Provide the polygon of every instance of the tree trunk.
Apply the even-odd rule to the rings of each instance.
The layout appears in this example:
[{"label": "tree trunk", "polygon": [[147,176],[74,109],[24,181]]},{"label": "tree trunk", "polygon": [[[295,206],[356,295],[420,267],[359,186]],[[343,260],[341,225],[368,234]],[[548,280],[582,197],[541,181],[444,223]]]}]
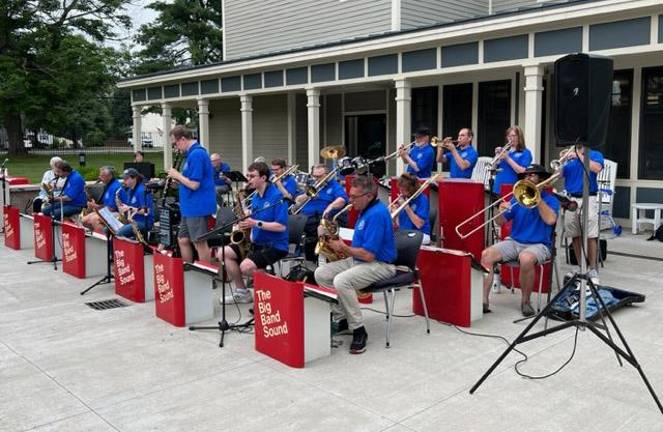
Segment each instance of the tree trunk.
[{"label": "tree trunk", "polygon": [[27,151],[24,145],[23,138],[21,119],[20,113],[13,113],[6,113],[3,120],[8,136],[8,151],[9,155],[25,154]]}]

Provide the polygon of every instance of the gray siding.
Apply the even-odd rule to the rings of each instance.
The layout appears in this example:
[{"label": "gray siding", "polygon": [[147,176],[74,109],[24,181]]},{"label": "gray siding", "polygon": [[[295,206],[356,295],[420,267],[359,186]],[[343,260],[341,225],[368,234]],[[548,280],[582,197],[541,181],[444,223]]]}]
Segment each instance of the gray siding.
[{"label": "gray siding", "polygon": [[447,0],[402,0],[401,7],[401,28],[403,30],[428,26],[438,23],[450,22],[480,16],[484,16],[488,14],[488,0],[465,0],[461,1]]},{"label": "gray siding", "polygon": [[535,6],[541,3],[536,0],[493,0],[493,14],[510,11],[516,10],[519,8]]},{"label": "gray siding", "polygon": [[280,158],[287,159],[288,154],[287,99],[287,94],[282,94],[278,95],[262,96],[253,98],[253,137],[254,141],[253,148],[254,158],[260,156],[264,156],[268,163],[275,158]]},{"label": "gray siding", "polygon": [[225,0],[225,26],[226,60],[324,43],[389,31],[391,27],[391,0],[355,0],[344,2],[336,0],[319,0],[315,2],[304,0]]},{"label": "gray siding", "polygon": [[233,170],[237,170],[243,172],[242,162],[241,141],[241,118],[239,98],[228,98],[230,99],[211,100],[209,108],[211,114],[209,122],[210,142],[210,153],[216,152],[221,154],[224,161],[228,162]]}]

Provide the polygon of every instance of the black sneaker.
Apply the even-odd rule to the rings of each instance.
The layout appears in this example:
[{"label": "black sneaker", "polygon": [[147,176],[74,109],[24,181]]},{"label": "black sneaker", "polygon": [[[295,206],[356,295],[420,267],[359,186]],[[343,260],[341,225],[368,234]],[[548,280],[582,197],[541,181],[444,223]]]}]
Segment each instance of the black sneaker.
[{"label": "black sneaker", "polygon": [[331,324],[331,334],[332,336],[337,335],[347,335],[351,334],[350,329],[349,331],[348,323],[346,319],[342,319],[338,321],[332,321]]},{"label": "black sneaker", "polygon": [[363,353],[366,349],[367,337],[367,332],[363,326],[358,328],[353,331],[353,339],[350,348],[350,354],[359,354]]},{"label": "black sneaker", "polygon": [[526,317],[530,317],[535,315],[535,312],[530,303],[524,303],[522,304],[521,305],[521,311],[523,316]]}]

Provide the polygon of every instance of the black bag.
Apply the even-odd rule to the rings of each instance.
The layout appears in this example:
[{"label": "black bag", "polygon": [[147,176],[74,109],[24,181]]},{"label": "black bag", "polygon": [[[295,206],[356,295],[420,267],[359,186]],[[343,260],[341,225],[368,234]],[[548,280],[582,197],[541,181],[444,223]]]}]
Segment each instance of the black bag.
[{"label": "black bag", "polygon": [[650,241],[655,240],[655,239],[660,241],[663,242],[663,225],[660,225],[652,235],[651,237],[646,240]]},{"label": "black bag", "polygon": [[302,265],[298,265],[293,267],[285,278],[287,280],[293,282],[304,282],[313,284],[317,284],[316,283],[314,275],[314,272]]},{"label": "black bag", "polygon": [[[600,239],[599,244],[600,256],[600,260],[605,262],[607,257],[607,239]],[[571,265],[578,265],[578,261],[576,258],[574,250],[571,242],[568,246],[569,252],[569,260]]]}]

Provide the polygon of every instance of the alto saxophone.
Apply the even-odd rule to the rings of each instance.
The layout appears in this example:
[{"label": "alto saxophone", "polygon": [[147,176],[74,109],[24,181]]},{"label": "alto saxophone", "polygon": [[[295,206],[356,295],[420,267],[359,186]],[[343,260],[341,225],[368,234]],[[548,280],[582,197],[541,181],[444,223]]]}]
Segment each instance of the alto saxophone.
[{"label": "alto saxophone", "polygon": [[149,246],[149,245],[143,236],[140,229],[134,219],[134,217],[138,212],[140,210],[131,211],[130,209],[127,219],[131,227],[137,241],[145,246]]},{"label": "alto saxophone", "polygon": [[326,259],[327,262],[332,262],[347,258],[344,254],[333,250],[329,245],[329,240],[338,240],[340,228],[337,220],[339,216],[351,209],[352,204],[348,204],[335,215],[331,220],[323,218],[320,222],[318,230],[319,230],[319,239],[315,249],[315,255],[323,255]]}]

